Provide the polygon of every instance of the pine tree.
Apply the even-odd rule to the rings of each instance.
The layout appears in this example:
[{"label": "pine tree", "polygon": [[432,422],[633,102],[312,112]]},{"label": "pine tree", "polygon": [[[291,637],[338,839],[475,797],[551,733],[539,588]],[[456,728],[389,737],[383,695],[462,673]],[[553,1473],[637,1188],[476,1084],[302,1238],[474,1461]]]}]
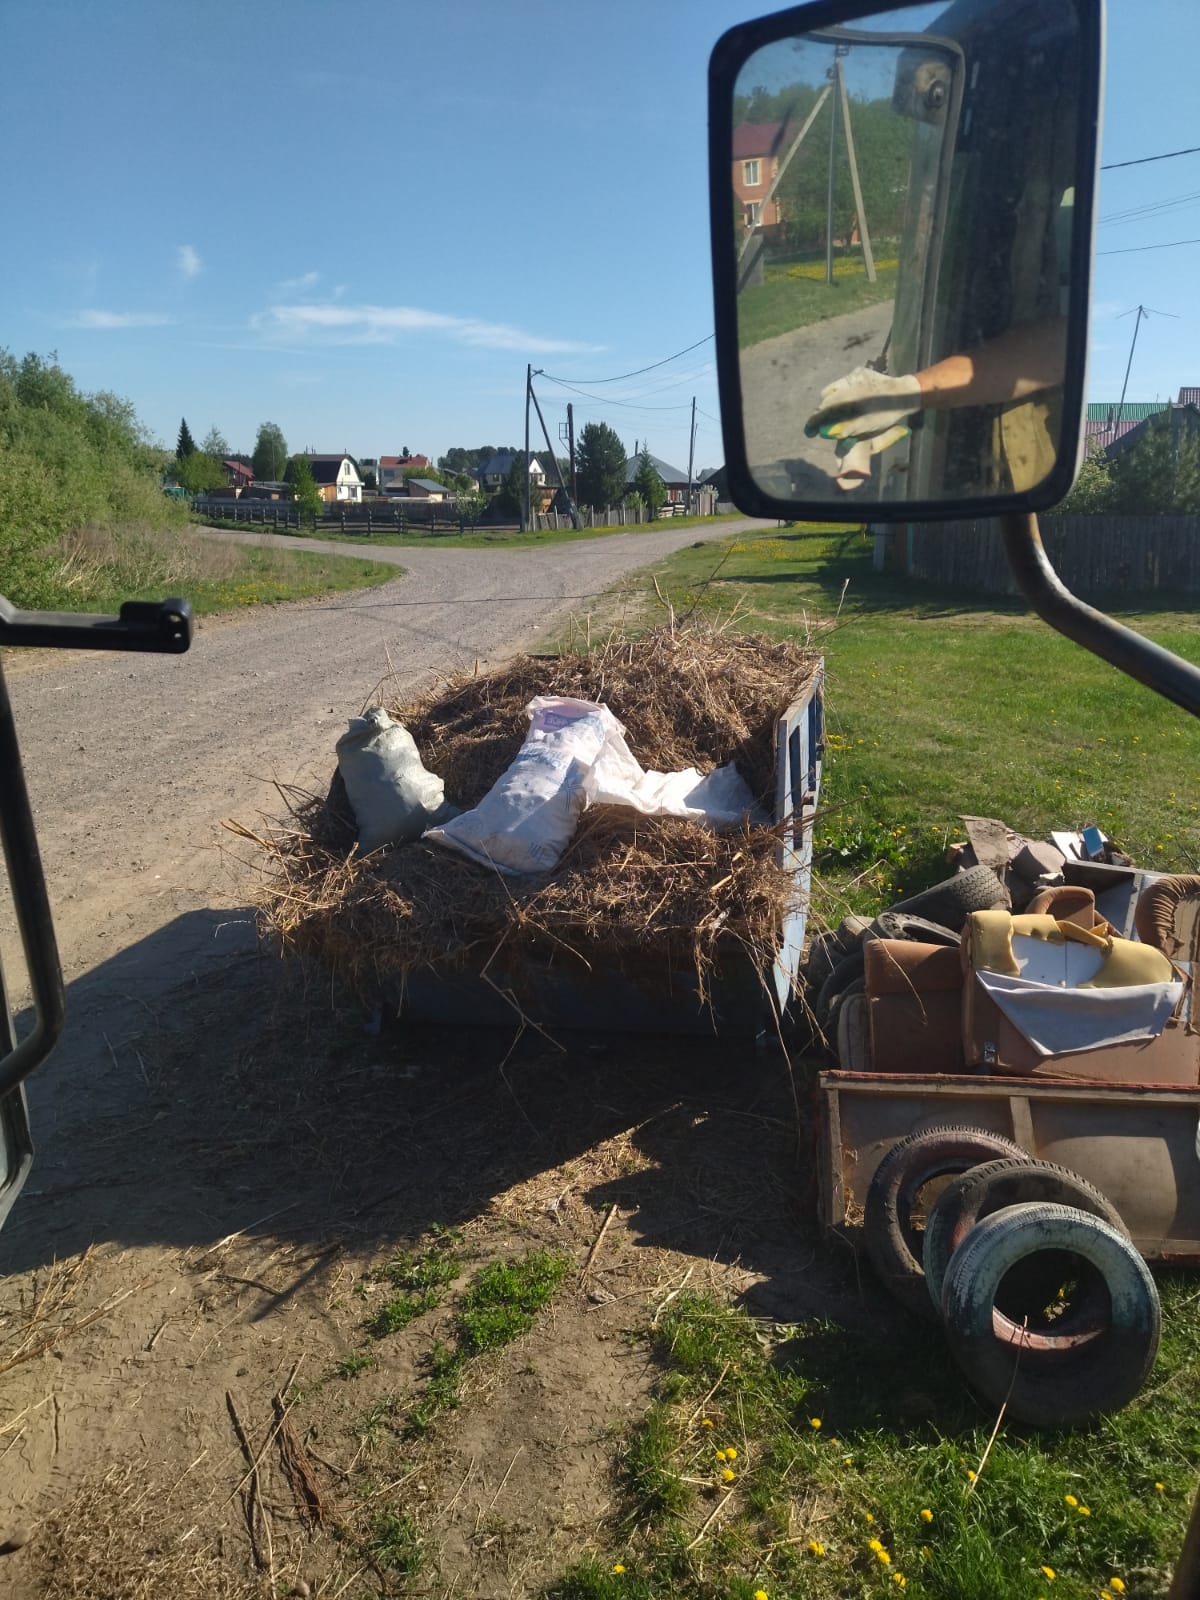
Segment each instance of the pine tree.
[{"label": "pine tree", "polygon": [[644,446],[639,456],[638,466],[634,481],[634,487],[638,497],[648,508],[652,516],[656,517],[659,510],[667,500],[667,492],[664,482],[653,464],[648,447]]},{"label": "pine tree", "polygon": [[181,462],[196,451],[196,446],[185,419],[181,419],[176,451],[176,459]]},{"label": "pine tree", "polygon": [[626,452],[617,433],[607,423],[587,423],[581,431],[576,450],[576,467],[580,504],[600,508],[620,503],[626,488]]}]

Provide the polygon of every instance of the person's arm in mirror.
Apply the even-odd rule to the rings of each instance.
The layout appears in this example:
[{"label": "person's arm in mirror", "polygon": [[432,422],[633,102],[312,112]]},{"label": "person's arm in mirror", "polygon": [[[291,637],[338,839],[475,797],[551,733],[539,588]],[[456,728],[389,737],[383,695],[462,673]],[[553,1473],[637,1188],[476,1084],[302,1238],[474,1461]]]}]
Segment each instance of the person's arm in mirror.
[{"label": "person's arm in mirror", "polygon": [[889,376],[861,366],[825,388],[805,428],[806,433],[839,440],[862,439],[901,427],[918,411],[1005,403],[1020,400],[1060,384],[1065,370],[1066,320],[1057,319],[1014,328],[970,352],[953,355],[914,374]]}]

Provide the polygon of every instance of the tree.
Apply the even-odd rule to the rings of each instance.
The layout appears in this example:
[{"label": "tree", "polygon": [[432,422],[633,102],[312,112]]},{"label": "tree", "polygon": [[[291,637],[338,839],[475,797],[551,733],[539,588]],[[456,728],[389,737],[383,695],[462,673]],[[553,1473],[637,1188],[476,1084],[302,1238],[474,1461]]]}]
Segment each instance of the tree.
[{"label": "tree", "polygon": [[179,431],[176,450],[176,458],[180,463],[196,451],[196,446],[185,419],[182,419]]},{"label": "tree", "polygon": [[264,422],[259,426],[251,464],[256,479],[267,481],[278,481],[287,464],[288,458],[287,446],[282,430],[274,422]]},{"label": "tree", "polygon": [[666,502],[667,492],[664,482],[654,466],[647,446],[643,446],[638,459],[638,466],[634,479],[634,485],[638,497],[649,509],[652,515],[656,517],[659,510]]},{"label": "tree", "polygon": [[323,500],[314,478],[308,456],[298,455],[289,460],[285,473],[285,481],[292,485],[301,518],[315,521],[321,514]]},{"label": "tree", "polygon": [[523,451],[516,451],[509,471],[495,498],[495,502],[498,508],[507,513],[520,519],[524,518],[528,469]]},{"label": "tree", "polygon": [[221,461],[229,458],[230,452],[228,443],[218,428],[214,425],[205,437],[200,447],[203,452]]},{"label": "tree", "polygon": [[1093,515],[1104,513],[1112,509],[1115,491],[1111,466],[1101,448],[1089,454],[1082,464],[1076,481],[1070,493],[1055,509],[1056,514]]},{"label": "tree", "polygon": [[364,487],[373,491],[377,490],[378,485],[376,472],[372,469],[366,469],[361,472]]},{"label": "tree", "polygon": [[205,452],[194,450],[175,464],[174,475],[179,485],[191,494],[203,494],[226,486],[226,474],[221,460]]},{"label": "tree", "polygon": [[579,495],[582,504],[598,508],[619,503],[626,487],[626,451],[617,433],[607,423],[586,423],[579,436],[576,451],[576,466]]}]

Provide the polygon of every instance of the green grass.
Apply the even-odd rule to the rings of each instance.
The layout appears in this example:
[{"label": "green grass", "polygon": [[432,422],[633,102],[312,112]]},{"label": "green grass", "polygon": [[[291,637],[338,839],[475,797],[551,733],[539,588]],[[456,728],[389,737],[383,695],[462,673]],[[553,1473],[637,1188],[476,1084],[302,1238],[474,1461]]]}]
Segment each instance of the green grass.
[{"label": "green grass", "polygon": [[867,281],[865,276],[851,275],[836,279],[832,285],[803,278],[768,276],[765,282],[742,292],[738,298],[739,345],[742,349],[823,320],[894,298],[896,290],[896,271],[895,267],[878,270],[875,284]]},{"label": "green grass", "polygon": [[391,1511],[382,1511],[374,1517],[363,1544],[364,1550],[375,1566],[403,1578],[415,1577],[420,1571],[425,1562],[425,1551],[418,1530],[410,1518]]},{"label": "green grass", "polygon": [[370,1370],[375,1364],[374,1357],[364,1352],[357,1352],[351,1354],[335,1365],[333,1374],[344,1380],[359,1376],[365,1371]]},{"label": "green grass", "polygon": [[[1187,1518],[1200,1439],[1200,1322],[1189,1281],[1169,1273],[1163,1277],[1164,1341],[1151,1385],[1130,1407],[1090,1429],[1047,1436],[1005,1426],[981,1467],[994,1418],[976,1407],[939,1342],[916,1323],[856,1331],[815,1322],[792,1328],[762,1323],[704,1298],[680,1296],[649,1337],[661,1369],[660,1396],[632,1437],[620,1481],[624,1498],[603,1553],[575,1567],[548,1591],[558,1600],[606,1600],[618,1593],[700,1600],[765,1591],[772,1600],[904,1594],[934,1600],[1094,1600],[1116,1575],[1132,1600],[1164,1593],[1161,1574],[1175,1561]],[[718,1505],[724,1506],[696,1544],[700,1527]]]},{"label": "green grass", "polygon": [[48,546],[41,560],[37,604],[66,611],[115,612],[124,600],[189,599],[196,615],[322,596],[338,591],[370,587],[401,576],[401,569],[372,561],[311,551],[258,548],[201,537],[187,529],[149,526],[111,530],[85,529]]},{"label": "green grass", "polygon": [[561,1283],[568,1265],[566,1258],[552,1252],[533,1250],[518,1258],[493,1263],[481,1270],[466,1295],[459,1320],[460,1339],[464,1351],[470,1356],[501,1347],[519,1337],[532,1326],[536,1312],[546,1306]]},{"label": "green grass", "polygon": [[[1192,777],[1200,766],[1200,724],[1062,637],[1014,601],[939,588],[872,571],[871,539],[862,532],[799,527],[684,550],[654,568],[659,584],[679,612],[722,613],[737,604],[750,608],[740,625],[783,636],[836,616],[838,626],[815,637],[826,659],[827,744],[817,841],[817,879],[826,892],[854,883],[847,900],[854,909],[876,908],[944,875],[946,844],[963,836],[959,814],[993,816],[1038,839],[1050,829],[1098,824],[1138,861],[1167,870],[1195,871],[1200,863],[1200,800]],[[1139,631],[1194,661],[1200,661],[1200,625],[1190,610],[1170,608],[1161,596],[1112,602]]]},{"label": "green grass", "polygon": [[380,1277],[402,1292],[391,1297],[366,1323],[367,1332],[374,1338],[380,1339],[400,1331],[421,1316],[441,1305],[447,1288],[458,1277],[461,1270],[461,1257],[452,1247],[460,1241],[460,1234],[445,1229],[437,1235],[432,1245],[421,1253],[403,1252],[392,1258],[371,1276]]},{"label": "green grass", "polygon": [[[614,535],[644,533],[686,527],[707,526],[740,519],[740,512],[710,517],[666,518],[652,522],[577,530],[570,528],[523,533],[500,529],[475,529],[462,534],[450,533],[444,534],[385,532],[370,534],[346,534],[318,529],[314,537],[367,548],[380,545],[405,547],[468,548],[522,548],[608,537]],[[306,533],[298,536],[292,531],[299,541],[311,536]]]}]

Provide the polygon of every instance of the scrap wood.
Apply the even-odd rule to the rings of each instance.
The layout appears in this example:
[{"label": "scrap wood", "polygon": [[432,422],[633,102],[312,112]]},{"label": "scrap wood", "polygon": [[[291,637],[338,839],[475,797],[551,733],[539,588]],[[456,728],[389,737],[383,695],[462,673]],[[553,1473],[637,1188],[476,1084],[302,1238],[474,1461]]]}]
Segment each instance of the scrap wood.
[{"label": "scrap wood", "polygon": [[617,1210],[617,1206],[614,1201],[610,1206],[589,1251],[579,1275],[577,1282],[581,1286],[586,1279],[610,1224]]},{"label": "scrap wood", "polygon": [[[240,1417],[231,1391],[226,1390],[225,1397],[227,1408],[239,1445],[248,1464],[248,1470],[233,1494],[240,1494],[254,1562],[257,1568],[270,1574],[272,1585],[274,1581],[273,1545],[269,1520],[262,1494],[257,1459],[252,1451],[247,1433]],[[266,1548],[265,1553],[259,1537],[260,1525],[263,1530]]]}]

